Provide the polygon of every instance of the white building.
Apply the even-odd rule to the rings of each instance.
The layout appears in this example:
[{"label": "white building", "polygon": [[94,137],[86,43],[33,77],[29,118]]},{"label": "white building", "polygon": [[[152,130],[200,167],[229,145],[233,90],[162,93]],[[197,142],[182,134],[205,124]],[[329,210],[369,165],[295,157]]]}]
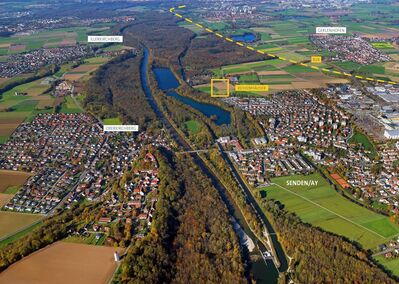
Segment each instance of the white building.
[{"label": "white building", "polygon": [[385,130],[384,135],[387,139],[399,139],[399,129],[395,129],[391,130]]}]

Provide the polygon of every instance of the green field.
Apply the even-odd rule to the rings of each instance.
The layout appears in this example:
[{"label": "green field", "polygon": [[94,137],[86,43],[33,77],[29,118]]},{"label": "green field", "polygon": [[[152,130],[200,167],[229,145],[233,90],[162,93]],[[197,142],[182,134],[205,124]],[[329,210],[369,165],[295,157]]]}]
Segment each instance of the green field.
[{"label": "green field", "polygon": [[[72,45],[78,43],[87,43],[87,35],[92,34],[100,35],[105,33],[108,29],[107,27],[94,27],[80,26],[82,27],[64,28],[43,31],[30,35],[15,35],[8,37],[4,37],[0,38],[0,44],[20,45],[23,48],[16,50],[11,49],[13,48],[2,48],[2,52],[0,54],[11,54],[25,52],[31,50],[37,49],[43,47],[57,47],[61,46],[66,43]],[[110,23],[109,26],[113,26],[113,23]]]},{"label": "green field", "polygon": [[239,80],[241,82],[259,82],[259,78],[258,77],[256,74],[248,74],[244,75],[240,75]]},{"label": "green field", "polygon": [[195,120],[190,120],[185,122],[185,125],[189,131],[190,132],[193,134],[195,134],[199,132],[200,128],[199,123]]},{"label": "green field", "polygon": [[399,258],[391,259],[387,259],[382,255],[375,257],[375,259],[380,263],[387,269],[391,271],[394,275],[399,276]]},{"label": "green field", "polygon": [[372,46],[379,49],[391,49],[395,47],[390,43],[388,42],[374,42],[370,44],[372,45]]},{"label": "green field", "polygon": [[362,133],[359,132],[355,132],[353,136],[350,138],[349,142],[352,143],[361,144],[364,148],[365,150],[370,152],[369,157],[371,158],[375,158],[378,154],[376,149],[373,143],[371,142],[367,136]]},{"label": "green field", "polygon": [[13,195],[17,193],[21,187],[20,185],[15,185],[17,186],[11,186],[6,189],[3,193],[6,194],[11,194]]},{"label": "green field", "polygon": [[0,144],[2,144],[6,143],[9,137],[7,136],[0,136]]},{"label": "green field", "polygon": [[79,113],[83,112],[83,110],[80,105],[77,105],[70,95],[65,98],[65,99],[64,103],[61,105],[61,109],[60,112],[63,113],[71,114],[72,113]]},{"label": "green field", "polygon": [[314,72],[314,70],[310,68],[297,65],[289,65],[291,66],[284,67],[283,70],[291,74],[302,73]]},{"label": "green field", "polygon": [[[367,249],[373,249],[399,234],[399,226],[391,223],[388,217],[376,213],[358,205],[348,200],[335,191],[319,174],[314,174],[307,176],[299,176],[281,177],[272,179],[273,185],[260,189],[261,194],[267,198],[280,201],[288,211],[296,213],[303,221],[326,230],[346,237],[359,243]],[[318,181],[318,185],[309,187],[305,186],[289,186],[286,184],[287,180],[314,180]]]},{"label": "green field", "polygon": [[122,122],[119,117],[114,117],[116,118],[109,118],[103,119],[103,124],[106,125],[122,125]]},{"label": "green field", "polygon": [[98,239],[96,238],[96,234],[92,233],[90,233],[90,235],[86,237],[82,236],[70,236],[63,240],[63,241],[67,242],[76,243],[86,244],[93,245],[103,245],[106,239],[107,235],[103,233],[102,232],[102,236]]}]

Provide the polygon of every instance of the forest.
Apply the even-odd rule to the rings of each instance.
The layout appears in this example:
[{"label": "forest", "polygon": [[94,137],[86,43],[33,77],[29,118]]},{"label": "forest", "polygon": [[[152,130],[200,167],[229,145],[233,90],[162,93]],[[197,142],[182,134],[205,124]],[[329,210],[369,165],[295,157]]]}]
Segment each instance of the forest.
[{"label": "forest", "polygon": [[211,183],[194,163],[189,155],[174,156],[169,152],[161,158],[158,154],[160,165],[159,175],[162,181],[160,185],[160,191],[154,223],[149,234],[144,238],[137,241],[129,251],[122,264],[120,279],[121,283],[166,283],[203,283],[207,282],[216,283],[246,283],[247,279],[240,246],[228,216],[227,210],[218,193]]},{"label": "forest", "polygon": [[119,57],[100,67],[93,77],[87,82],[86,89],[85,108],[90,112],[94,114],[101,119],[120,116],[124,122],[139,124],[142,127],[146,127],[155,121],[155,115],[150,106],[142,89],[140,81],[140,66],[142,55],[135,55],[132,51]]},{"label": "forest", "polygon": [[[197,76],[206,73],[205,71],[214,68],[226,65],[255,61],[260,60],[265,60],[265,56],[252,52],[228,42],[222,40],[214,35],[207,35],[209,36],[195,38],[192,43],[183,61],[185,66],[188,78],[193,79]],[[203,83],[209,83],[209,80],[202,82]]]},{"label": "forest", "polygon": [[138,41],[149,49],[154,56],[156,64],[170,64],[174,70],[179,69],[178,62],[178,56],[183,52],[185,48],[190,42],[193,36],[192,32],[176,25],[174,17],[169,13],[146,12],[146,13],[139,14],[135,22],[131,25],[123,30],[123,33],[127,44],[131,45],[131,41]]}]

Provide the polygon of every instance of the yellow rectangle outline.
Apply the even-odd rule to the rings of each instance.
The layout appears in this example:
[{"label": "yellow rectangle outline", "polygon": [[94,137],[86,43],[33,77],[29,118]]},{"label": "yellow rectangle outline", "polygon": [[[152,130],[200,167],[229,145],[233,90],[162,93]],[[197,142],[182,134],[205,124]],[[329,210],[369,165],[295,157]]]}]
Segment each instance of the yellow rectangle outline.
[{"label": "yellow rectangle outline", "polygon": [[269,85],[235,85],[235,91],[250,92],[265,92],[269,91]]},{"label": "yellow rectangle outline", "polygon": [[[229,97],[230,95],[230,80],[228,79],[211,79],[211,97],[220,98]],[[215,95],[214,92],[214,85],[213,87],[214,82],[226,82],[227,86],[227,93],[224,95]]]}]

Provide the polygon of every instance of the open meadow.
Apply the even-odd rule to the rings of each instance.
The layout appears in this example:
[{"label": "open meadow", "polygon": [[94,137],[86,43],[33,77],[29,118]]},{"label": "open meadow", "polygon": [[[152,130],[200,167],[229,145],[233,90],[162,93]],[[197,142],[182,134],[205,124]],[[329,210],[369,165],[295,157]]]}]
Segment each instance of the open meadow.
[{"label": "open meadow", "polygon": [[[392,223],[388,217],[378,214],[354,203],[348,200],[335,191],[319,174],[312,174],[307,176],[302,176],[298,175],[286,177],[273,178],[271,186],[260,189],[262,195],[269,199],[274,199],[280,201],[288,211],[296,213],[303,221],[333,233],[347,237],[349,239],[357,242],[367,249],[375,249],[378,245],[388,241],[399,234],[399,226]],[[318,181],[318,186],[293,186],[287,185],[287,180],[313,180]]]},{"label": "open meadow", "polygon": [[37,284],[55,283],[60,284],[68,284],[72,283],[81,284],[107,284],[110,280],[118,264],[114,261],[113,254],[117,249],[111,247],[97,246],[64,242],[58,242],[38,251],[24,258],[13,265],[0,274],[0,283],[9,283],[20,284],[24,283]]},{"label": "open meadow", "polygon": [[389,259],[387,259],[382,255],[375,257],[376,260],[384,266],[387,270],[391,271],[394,275],[399,276],[399,258]]}]

